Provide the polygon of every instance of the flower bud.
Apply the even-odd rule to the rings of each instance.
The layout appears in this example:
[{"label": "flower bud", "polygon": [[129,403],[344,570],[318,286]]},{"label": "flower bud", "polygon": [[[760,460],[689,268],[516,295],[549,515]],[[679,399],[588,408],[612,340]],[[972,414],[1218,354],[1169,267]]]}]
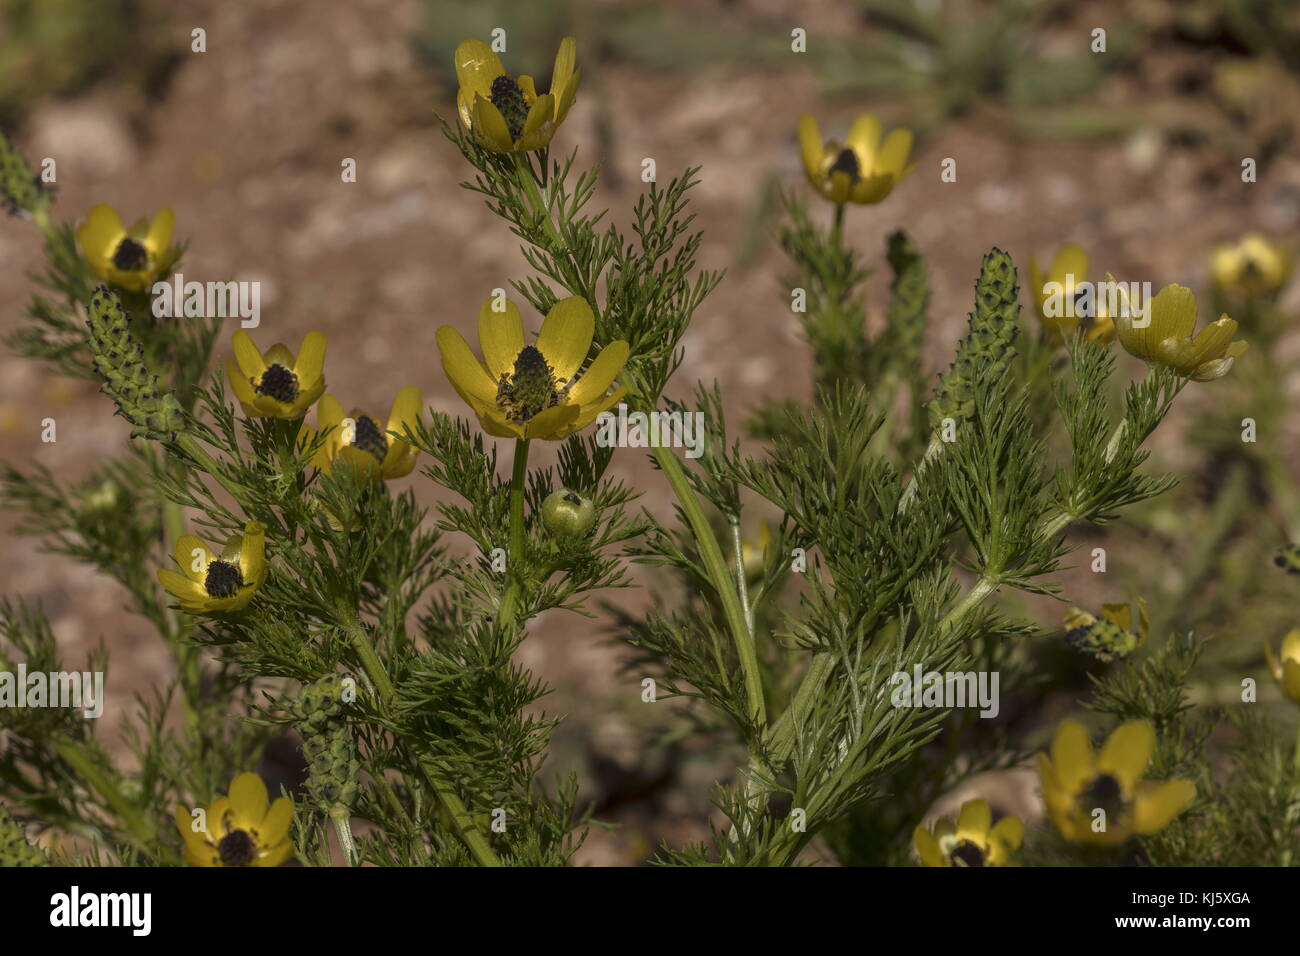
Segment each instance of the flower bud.
[{"label": "flower bud", "polygon": [[562,537],[579,536],[586,535],[594,525],[597,516],[595,506],[591,500],[583,497],[572,491],[562,488],[550,494],[543,503],[542,510],[543,523],[551,534]]}]

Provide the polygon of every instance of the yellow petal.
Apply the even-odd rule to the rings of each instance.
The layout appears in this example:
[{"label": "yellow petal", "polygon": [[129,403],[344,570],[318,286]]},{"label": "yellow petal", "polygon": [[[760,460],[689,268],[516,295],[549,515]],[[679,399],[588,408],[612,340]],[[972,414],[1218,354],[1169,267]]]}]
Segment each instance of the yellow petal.
[{"label": "yellow petal", "polygon": [[630,352],[628,342],[620,340],[611,343],[604,348],[572,387],[569,394],[570,401],[583,405],[591,404],[603,398],[608,389],[627,362]]},{"label": "yellow petal", "polygon": [[457,47],[454,54],[455,68],[459,85],[468,97],[489,95],[493,80],[505,73],[501,60],[488,44],[480,39],[475,38],[463,41]]},{"label": "yellow petal", "polygon": [[998,821],[989,832],[990,840],[1001,844],[1009,851],[1014,851],[1019,848],[1023,840],[1024,827],[1023,823],[1019,818],[1012,816],[1007,816]]},{"label": "yellow petal", "polygon": [[956,825],[956,833],[959,839],[969,840],[979,843],[983,842],[991,826],[992,818],[990,807],[986,800],[979,799],[966,802],[961,808]]},{"label": "yellow petal", "polygon": [[875,115],[863,114],[855,120],[845,140],[845,145],[853,150],[857,156],[860,168],[865,173],[877,169],[875,159],[879,149],[882,130],[880,121]]},{"label": "yellow petal", "polygon": [[387,425],[389,443],[382,466],[382,473],[385,478],[405,477],[414,468],[415,449],[401,437],[409,427],[413,429],[417,423],[422,406],[422,395],[419,387],[407,386],[399,390],[391,409]]},{"label": "yellow petal", "polygon": [[[209,564],[216,560],[216,556],[200,539],[193,535],[186,534],[177,539],[174,553],[182,574],[194,581],[201,583],[204,579]],[[197,563],[198,569],[194,570]]]},{"label": "yellow petal", "polygon": [[1095,774],[1094,753],[1086,731],[1081,724],[1073,720],[1065,720],[1057,732],[1051,748],[1051,763],[1061,787],[1068,793],[1076,792]]},{"label": "yellow petal", "polygon": [[944,867],[949,865],[940,848],[934,836],[922,826],[917,826],[914,832],[914,845],[923,864],[928,867]]},{"label": "yellow petal", "polygon": [[534,136],[541,130],[544,123],[554,123],[554,97],[549,93],[538,96],[530,108],[521,135],[521,140]]},{"label": "yellow petal", "polygon": [[1089,256],[1078,244],[1069,243],[1061,247],[1054,257],[1051,266],[1051,278],[1066,285],[1067,294],[1072,296],[1077,285],[1087,280],[1089,264]]},{"label": "yellow petal", "polygon": [[1156,743],[1154,731],[1150,723],[1143,720],[1128,721],[1115,729],[1105,743],[1097,762],[1097,768],[1100,773],[1111,774],[1123,784],[1126,791],[1134,787],[1150,761]]},{"label": "yellow petal", "polygon": [[450,326],[441,326],[436,333],[436,341],[445,374],[464,400],[473,407],[495,408],[498,383],[487,373],[472,352],[460,332]]},{"label": "yellow petal", "polygon": [[241,575],[245,583],[253,586],[254,591],[263,582],[266,570],[265,555],[265,528],[260,522],[250,521],[245,526],[244,533],[240,543],[239,560]]},{"label": "yellow petal", "polygon": [[166,251],[170,244],[174,233],[174,212],[169,206],[159,211],[153,218],[143,244],[156,256],[160,256]]},{"label": "yellow petal", "polygon": [[574,71],[576,60],[576,40],[572,37],[565,37],[560,44],[555,58],[549,91],[552,96],[558,99],[565,88]]},{"label": "yellow petal", "polygon": [[237,776],[231,783],[229,794],[230,803],[237,819],[248,827],[255,828],[261,824],[268,810],[268,793],[265,784],[256,773],[244,773]]},{"label": "yellow petal", "polygon": [[500,152],[510,151],[514,144],[508,125],[499,109],[487,99],[476,94],[473,106],[473,130],[485,146]]},{"label": "yellow petal", "polygon": [[253,865],[257,867],[275,867],[282,864],[294,856],[294,847],[290,841],[286,840],[259,854]]},{"label": "yellow petal", "polygon": [[258,841],[266,846],[272,847],[280,843],[287,837],[292,822],[293,812],[293,802],[287,797],[279,797],[271,805],[258,828]]},{"label": "yellow petal", "polygon": [[524,332],[522,319],[517,306],[508,299],[504,300],[504,311],[494,311],[493,304],[497,299],[490,296],[481,306],[478,318],[478,336],[488,373],[495,384],[503,374],[513,373],[516,360],[524,346]]},{"label": "yellow petal", "polygon": [[1281,678],[1280,683],[1283,691],[1292,702],[1300,703],[1300,661],[1288,659],[1281,662]]},{"label": "yellow petal", "polygon": [[1137,792],[1133,810],[1133,830],[1140,834],[1152,834],[1165,827],[1195,799],[1196,789],[1193,783],[1186,780],[1176,779],[1160,783],[1146,781],[1140,785]]},{"label": "yellow petal", "polygon": [[236,365],[233,361],[227,360],[225,364],[228,378],[232,390],[242,405],[249,406],[253,405],[259,397],[248,378]]},{"label": "yellow petal", "polygon": [[196,602],[206,599],[207,593],[202,584],[173,570],[164,568],[156,570],[156,575],[161,585],[170,593],[182,601]]},{"label": "yellow petal", "polygon": [[260,382],[262,376],[266,370],[267,365],[261,353],[246,332],[239,329],[232,338],[232,348],[236,362],[247,378],[255,382]]},{"label": "yellow petal", "polygon": [[546,409],[536,415],[524,425],[524,437],[548,440],[557,440],[566,436],[569,432],[565,430],[577,417],[580,410],[578,406],[573,404],[565,404]]},{"label": "yellow petal", "polygon": [[302,386],[309,387],[322,375],[327,343],[327,337],[320,331],[311,331],[304,337],[292,367]]},{"label": "yellow petal", "polygon": [[1284,637],[1281,643],[1280,656],[1283,660],[1294,660],[1300,664],[1300,627],[1289,631]]},{"label": "yellow petal", "polygon": [[822,177],[823,145],[816,119],[807,113],[800,117],[798,124],[801,157],[806,174],[814,186],[820,185]]},{"label": "yellow petal", "polygon": [[1189,288],[1176,284],[1170,284],[1161,289],[1151,300],[1149,311],[1151,322],[1147,331],[1147,342],[1153,346],[1168,338],[1178,339],[1188,338],[1195,329],[1197,313],[1195,297]]},{"label": "yellow petal", "polygon": [[206,809],[206,824],[208,841],[215,846],[228,834],[230,827],[230,820],[233,810],[230,800],[227,796],[221,796],[214,800]]},{"label": "yellow petal", "polygon": [[120,218],[115,209],[107,204],[97,204],[90,209],[85,222],[78,227],[78,240],[87,258],[106,258],[111,256],[126,233]]},{"label": "yellow petal", "polygon": [[909,130],[900,128],[889,132],[871,168],[873,172],[888,172],[900,177],[906,165],[913,143],[913,133]]},{"label": "yellow petal", "polygon": [[1131,609],[1128,603],[1102,604],[1102,616],[1127,632],[1131,629]]},{"label": "yellow petal", "polygon": [[586,358],[591,345],[594,328],[594,316],[586,300],[579,296],[571,296],[558,302],[551,308],[543,322],[536,345],[552,368],[556,377],[566,381],[570,380]]},{"label": "yellow petal", "polygon": [[581,405],[578,416],[571,422],[564,437],[573,432],[581,430],[595,420],[597,416],[613,407],[621,401],[627,392],[627,387],[620,387],[612,393],[599,401]]},{"label": "yellow petal", "polygon": [[576,99],[576,93],[579,85],[581,70],[575,70],[568,80],[563,89],[557,91],[554,87],[550,92],[556,97],[555,118],[556,125],[563,122]]}]

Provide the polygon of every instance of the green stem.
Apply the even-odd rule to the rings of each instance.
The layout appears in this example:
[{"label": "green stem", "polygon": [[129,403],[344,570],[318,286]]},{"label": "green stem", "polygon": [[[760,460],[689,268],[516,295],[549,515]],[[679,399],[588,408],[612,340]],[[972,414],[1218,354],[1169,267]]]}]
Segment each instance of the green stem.
[{"label": "green stem", "polygon": [[525,562],[526,537],[524,522],[524,497],[530,439],[517,439],[510,490],[510,542],[507,571],[508,579],[507,588],[502,600],[499,617],[506,632],[512,631],[515,626],[520,595],[523,585],[521,570]]},{"label": "green stem", "polygon": [[73,768],[80,777],[105,800],[108,805],[126,825],[131,842],[151,857],[157,852],[154,846],[156,834],[154,829],[131,802],[120,792],[108,777],[97,767],[81,745],[69,740],[58,740],[54,745],[60,757]]},{"label": "green stem", "polygon": [[549,238],[557,245],[562,244],[562,239],[551,218],[549,206],[540,191],[525,154],[516,152],[516,162],[517,180],[525,192],[534,211],[540,218],[543,226]]},{"label": "green stem", "polygon": [[749,716],[760,734],[766,723],[766,704],[754,641],[735,586],[720,547],[680,462],[669,448],[652,446],[651,452],[674,492],[696,540],[705,569],[721,602],[724,616],[736,647],[747,697]]},{"label": "green stem", "polygon": [[750,603],[746,571],[744,565],[742,536],[738,518],[729,518],[732,535],[732,544],[734,555],[737,588],[743,612],[752,641],[753,639],[754,621],[753,610]]},{"label": "green stem", "polygon": [[[434,790],[442,804],[457,825],[457,832],[479,864],[483,866],[501,866],[500,861],[476,825],[460,799],[442,780],[432,760],[420,759],[419,766],[426,780]],[[365,631],[359,624],[354,622],[347,630],[368,676],[375,687],[384,708],[388,707],[395,694],[395,689]]]},{"label": "green stem", "polygon": [[830,239],[833,249],[837,252],[842,249],[842,243],[843,225],[845,213],[845,204],[836,204]]},{"label": "green stem", "polygon": [[356,848],[347,812],[345,809],[341,814],[337,815],[331,812],[330,816],[338,839],[346,860],[346,866],[353,867],[356,856]]}]

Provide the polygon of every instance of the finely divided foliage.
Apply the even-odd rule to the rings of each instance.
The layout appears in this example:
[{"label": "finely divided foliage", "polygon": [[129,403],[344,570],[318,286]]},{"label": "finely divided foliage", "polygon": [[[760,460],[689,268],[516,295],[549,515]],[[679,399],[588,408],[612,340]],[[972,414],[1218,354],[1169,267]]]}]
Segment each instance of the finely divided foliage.
[{"label": "finely divided foliage", "polygon": [[[778,230],[814,372],[809,400],[763,403],[742,431],[727,425],[723,384],[677,382],[686,330],[723,275],[698,267],[702,238],[689,203],[700,169],[646,187],[623,230],[592,209],[598,174],[550,151],[580,84],[571,38],[560,46],[552,94],[509,72],[484,42],[466,42],[457,53],[459,123],[441,126],[470,169],[464,184],[518,239],[531,273],[511,282],[529,312],[553,316],[533,347],[520,339],[518,313],[483,305],[478,332],[488,370],[464,359],[465,339],[439,332],[444,364],[473,415],[413,409],[404,388],[387,420],[343,408],[328,392],[323,335],[293,353],[236,339],[237,362],[217,349],[217,320],[154,318],[125,233],[90,255],[71,226],[51,222],[49,197],[8,142],[0,139],[0,185],[11,208],[43,232],[48,265],[13,348],[59,372],[97,380],[133,429],[120,454],[71,487],[47,471],[4,468],[3,499],[50,548],[118,580],[176,658],[176,677],[136,700],[129,762],[108,753],[91,723],[56,707],[6,711],[0,788],[0,863],[277,865],[291,855],[304,865],[565,865],[592,823],[575,776],[558,780],[545,761],[558,716],[545,709],[546,686],[518,660],[530,621],[549,611],[570,616],[575,642],[610,634],[627,647],[626,687],[652,677],[656,700],[682,699],[661,712],[737,759],[718,779],[710,843],[657,849],[655,861],[671,865],[907,862],[913,846],[929,866],[1082,861],[1132,837],[1150,862],[1191,863],[1216,835],[1260,817],[1262,793],[1283,800],[1285,821],[1251,846],[1290,861],[1297,769],[1279,756],[1266,778],[1233,789],[1206,811],[1182,813],[1215,784],[1195,751],[1208,725],[1190,716],[1184,689],[1198,649],[1180,638],[1098,677],[1086,705],[1120,725],[1097,760],[1079,724],[1064,724],[1041,771],[1054,831],[1027,840],[1020,820],[994,822],[984,801],[968,802],[955,823],[921,826],[932,802],[965,778],[1029,762],[1022,712],[987,721],[947,697],[899,705],[896,674],[1001,674],[1004,700],[1037,703],[1047,680],[1031,652],[1040,628],[995,609],[993,598],[1016,590],[1054,596],[1071,524],[1100,524],[1174,486],[1172,477],[1144,473],[1145,445],[1188,379],[1157,361],[1113,409],[1116,355],[1099,337],[1033,341],[1024,333],[1019,272],[1008,253],[992,248],[975,275],[973,311],[949,367],[931,385],[921,359],[931,294],[924,252],[901,230],[888,237],[884,330],[868,335],[865,257],[843,240],[846,208],[881,203],[910,173],[911,134],[859,117],[842,152],[803,121],[808,176],[834,211],[829,228],[796,191],[782,194],[787,223]],[[675,503],[672,515],[653,515],[612,468],[617,451],[564,417],[567,397],[586,374],[613,383],[632,412],[705,413],[706,454],[688,465],[668,446],[646,449]],[[63,670],[50,627],[39,607],[3,605],[2,669]],[[290,731],[300,738],[307,774],[290,810],[253,773],[270,742]],[[391,484],[415,455],[417,477],[443,490],[433,514]],[[1105,840],[1093,840],[1077,815],[1103,799],[1117,817]],[[1266,728],[1245,720],[1244,754],[1278,750]],[[530,442],[556,440],[558,465],[529,467]],[[755,514],[781,515],[759,551],[747,541]],[[27,839],[45,827],[69,836],[47,854]],[[619,600],[634,585],[651,591],[644,615]],[[205,833],[187,828],[196,807],[216,818]],[[1169,781],[1160,796],[1142,788],[1142,771]],[[1057,777],[1087,766],[1080,790]],[[182,248],[149,251],[174,266]]]}]

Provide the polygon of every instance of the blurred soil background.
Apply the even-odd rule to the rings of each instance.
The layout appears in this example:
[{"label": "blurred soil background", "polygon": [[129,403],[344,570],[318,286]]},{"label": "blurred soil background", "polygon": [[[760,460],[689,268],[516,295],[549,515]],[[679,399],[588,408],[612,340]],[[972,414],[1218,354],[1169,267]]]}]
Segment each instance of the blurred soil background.
[{"label": "blurred soil background", "polygon": [[[434,119],[456,116],[452,50],[462,38],[507,29],[506,67],[547,80],[559,37],[576,35],[583,78],[577,103],[553,146],[604,168],[596,203],[623,225],[639,192],[642,158],[654,157],[662,181],[690,165],[703,167],[692,204],[705,235],[701,264],[729,273],[695,318],[672,395],[686,399],[696,380],[721,382],[733,432],[761,397],[808,399],[810,363],[781,278],[789,270],[771,238],[777,184],[805,190],[794,131],[800,112],[817,114],[826,137],[839,136],[862,110],[917,130],[916,172],[881,206],[849,209],[846,234],[881,270],[867,285],[876,322],[887,301],[884,237],[903,226],[927,259],[933,290],[925,354],[931,374],[945,367],[963,327],[981,257],[994,244],[1011,252],[1021,270],[1071,240],[1092,252],[1095,277],[1206,286],[1209,251],[1253,229],[1288,242],[1300,235],[1300,169],[1294,120],[1300,110],[1300,16],[1294,3],[1192,0],[931,2],[722,0],[492,3],[445,0],[180,0],[0,0],[0,123],[30,161],[57,160],[56,218],[79,220],[94,202],[113,203],[127,221],[173,206],[186,279],[262,282],[261,344],[297,344],[310,328],[328,333],[328,389],[346,405],[385,411],[398,386],[419,384],[432,408],[468,415],[441,373],[433,333],[444,322],[468,332],[489,290],[527,274],[514,237],[459,183],[468,170]],[[545,709],[568,715],[555,737],[551,769],[580,773],[583,795],[615,829],[595,829],[577,859],[587,864],[636,864],[658,844],[706,838],[711,784],[735,762],[713,739],[693,739],[678,710],[641,704],[639,674],[624,674],[606,622],[555,612],[535,622],[521,660],[554,687]],[[43,551],[4,514],[3,592],[43,603],[70,663],[103,640],[111,652],[110,705],[169,677],[170,654],[144,622],[126,613],[118,586]],[[128,429],[92,384],[54,378],[6,349],[0,359],[0,456],[23,468],[40,461],[71,482],[119,449]],[[1214,505],[1215,461],[1197,458],[1187,439],[1217,400],[1219,383],[1190,391],[1160,435],[1157,463],[1186,477],[1168,510],[1114,543],[1137,573],[1167,579],[1166,595],[1217,581],[1240,528],[1271,527],[1267,507],[1253,488],[1197,580],[1180,576],[1185,557],[1165,532]],[[19,326],[42,258],[32,227],[0,219],[0,333]],[[1247,629],[1224,615],[1188,622],[1169,601],[1155,608],[1158,627],[1212,629],[1250,662],[1295,606],[1270,603]],[[1069,600],[1086,607],[1134,596],[1138,587],[1090,573],[1086,559],[1057,576]],[[619,453],[613,469],[644,491],[644,506],[670,516],[669,489],[640,452]],[[1031,778],[1013,774],[988,785],[1000,808],[1033,815]],[[1064,605],[1012,596],[1007,603],[1055,627]],[[125,706],[110,707],[100,731],[113,740]],[[418,474],[402,481],[432,506],[435,495]],[[607,596],[636,610],[647,598],[634,589]],[[1242,157],[1258,160],[1258,183],[1241,182]],[[1270,440],[1297,446],[1294,416]],[[1281,339],[1282,367],[1295,366],[1295,336]],[[57,443],[40,443],[43,418],[57,419]],[[357,183],[339,181],[344,157],[357,160]],[[807,30],[807,53],[790,52],[792,29]],[[957,182],[940,183],[940,162],[956,159]],[[194,27],[206,30],[206,53],[189,51]],[[1090,52],[1096,28],[1107,31],[1107,53]],[[1283,296],[1284,312],[1300,309],[1295,283]],[[1075,536],[1090,549],[1103,532]]]}]

